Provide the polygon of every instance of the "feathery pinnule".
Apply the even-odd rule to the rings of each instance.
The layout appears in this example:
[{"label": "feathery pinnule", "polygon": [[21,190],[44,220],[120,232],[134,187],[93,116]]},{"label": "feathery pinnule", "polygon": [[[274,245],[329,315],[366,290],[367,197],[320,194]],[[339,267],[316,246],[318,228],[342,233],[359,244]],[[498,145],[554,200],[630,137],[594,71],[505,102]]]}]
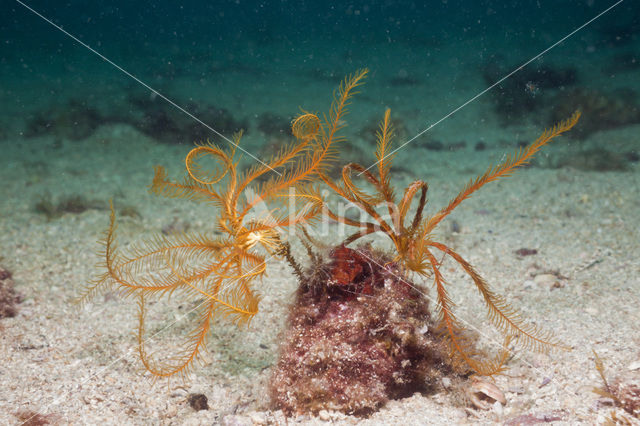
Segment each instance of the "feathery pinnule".
[{"label": "feathery pinnule", "polygon": [[[321,177],[333,191],[346,200],[356,205],[369,215],[372,221],[359,222],[336,214],[327,207],[329,216],[342,223],[356,227],[358,231],[346,238],[342,244],[349,244],[364,236],[380,231],[388,236],[394,244],[397,261],[409,272],[432,278],[435,286],[440,329],[447,340],[453,356],[460,358],[471,370],[482,375],[491,375],[500,372],[507,357],[507,343],[516,337],[522,346],[539,351],[562,346],[548,333],[542,332],[536,327],[523,321],[518,312],[507,303],[505,299],[492,291],[487,283],[469,262],[445,244],[433,240],[432,232],[441,221],[474,192],[485,184],[510,175],[516,169],[528,163],[542,147],[556,137],[572,128],[581,116],[579,112],[545,132],[531,144],[495,167],[489,167],[485,173],[469,183],[447,206],[431,217],[423,219],[423,211],[426,205],[428,184],[418,179],[407,187],[400,201],[396,202],[390,176],[391,164],[393,155],[388,155],[393,134],[390,124],[390,111],[386,110],[377,135],[378,141],[375,154],[377,159],[377,176],[359,164],[352,163],[343,167],[342,183],[335,183],[325,175]],[[455,305],[449,296],[446,288],[447,284],[440,269],[441,261],[437,261],[434,250],[452,258],[472,280],[480,294],[487,309],[489,321],[508,339],[503,349],[493,360],[473,352],[461,324],[454,314]],[[370,194],[353,183],[351,171],[356,171],[373,186],[374,193]],[[420,193],[416,212],[411,223],[405,221],[413,200]],[[381,202],[385,202],[390,219],[384,219],[376,209]]]},{"label": "feathery pinnule", "polygon": [[[527,163],[545,144],[575,126],[580,113],[546,131],[533,143],[473,180],[445,207],[429,218],[422,217],[427,201],[428,184],[420,179],[410,183],[398,202],[391,175],[393,129],[390,111],[386,110],[377,134],[376,167],[373,172],[354,162],[343,166],[340,183],[328,177],[328,167],[337,157],[336,145],[343,140],[339,135],[350,100],[367,74],[366,68],[346,78],[336,91],[328,114],[321,117],[305,111],[293,121],[291,130],[296,142],[284,147],[263,164],[255,165],[243,172],[238,170],[235,148],[241,141],[241,132],[233,136],[234,148],[225,150],[209,142],[194,147],[185,158],[186,177],[180,182],[171,181],[164,167],[156,166],[150,192],[167,197],[212,204],[215,229],[208,233],[160,236],[123,249],[117,247],[115,211],[112,203],[109,226],[101,243],[102,273],[86,287],[81,299],[85,300],[107,289],[118,290],[123,297],[135,298],[138,303],[138,351],[145,368],[157,377],[184,376],[201,357],[214,321],[224,317],[238,324],[249,322],[258,312],[260,295],[255,286],[267,269],[265,253],[283,256],[296,265],[281,231],[297,226],[304,234],[306,225],[312,225],[323,211],[335,220],[355,228],[355,232],[343,241],[345,245],[379,231],[390,237],[395,249],[395,261],[401,265],[405,274],[415,273],[434,281],[440,330],[447,341],[452,355],[478,374],[489,375],[501,372],[508,355],[507,344],[514,339],[526,348],[541,350],[561,346],[552,336],[525,322],[503,297],[495,293],[470,263],[447,245],[434,240],[432,233],[439,223],[466,199],[485,184],[506,176]],[[505,337],[505,348],[493,359],[475,351],[454,311],[455,305],[448,294],[446,281],[436,254],[450,257],[472,280],[486,307],[488,319]],[[147,314],[150,301],[178,297],[195,306],[191,330],[185,337],[182,349],[167,362],[161,362],[146,348]],[[362,221],[341,216],[333,212],[321,195],[317,186],[322,181],[340,197],[360,207],[370,218]],[[374,188],[372,193],[355,182],[357,173]],[[377,209],[384,202],[389,218],[385,218]],[[410,222],[408,216],[417,195],[416,211]],[[298,265],[295,273],[303,276]]]},{"label": "feathery pinnule", "polygon": [[[150,191],[158,195],[185,200],[211,203],[215,208],[213,221],[220,236],[206,233],[157,237],[123,250],[117,248],[115,210],[111,204],[110,224],[102,242],[102,274],[86,287],[81,299],[85,300],[106,289],[117,289],[122,296],[136,298],[138,303],[138,351],[145,368],[157,377],[185,376],[201,357],[213,322],[219,318],[226,318],[236,323],[248,323],[258,311],[260,296],[254,285],[266,272],[265,253],[285,256],[288,245],[281,238],[282,229],[311,224],[320,213],[323,201],[314,183],[337,156],[335,145],[342,140],[338,133],[343,126],[347,104],[369,71],[364,69],[346,78],[336,92],[327,119],[321,120],[314,114],[302,114],[292,124],[292,132],[296,141],[282,149],[263,164],[256,165],[243,172],[238,171],[239,161],[235,159],[235,148],[240,144],[242,133],[233,135],[234,148],[226,150],[208,142],[194,147],[185,158],[186,173],[182,182],[171,181],[164,167],[156,166]],[[147,348],[147,313],[150,300],[177,298],[196,305],[191,330],[184,339],[183,348],[167,362],[159,362]],[[271,178],[262,183],[256,181],[269,172]],[[203,166],[205,160],[214,167]]]}]

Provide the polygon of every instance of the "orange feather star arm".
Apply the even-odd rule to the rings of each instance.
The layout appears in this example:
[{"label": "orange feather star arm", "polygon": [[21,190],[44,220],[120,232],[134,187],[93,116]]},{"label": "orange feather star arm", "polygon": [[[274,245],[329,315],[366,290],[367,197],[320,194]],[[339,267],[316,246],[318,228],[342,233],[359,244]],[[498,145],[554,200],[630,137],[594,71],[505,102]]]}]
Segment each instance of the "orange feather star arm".
[{"label": "orange feather star arm", "polygon": [[508,156],[505,162],[495,167],[490,167],[484,174],[469,182],[463,191],[458,194],[446,207],[429,219],[423,235],[427,235],[450,213],[463,201],[485,184],[496,180],[502,177],[509,176],[514,170],[527,164],[531,159],[542,147],[561,134],[571,129],[577,122],[580,117],[580,112],[576,111],[570,118],[557,124],[551,129],[545,130],[539,138],[527,147],[519,151],[514,157]]}]

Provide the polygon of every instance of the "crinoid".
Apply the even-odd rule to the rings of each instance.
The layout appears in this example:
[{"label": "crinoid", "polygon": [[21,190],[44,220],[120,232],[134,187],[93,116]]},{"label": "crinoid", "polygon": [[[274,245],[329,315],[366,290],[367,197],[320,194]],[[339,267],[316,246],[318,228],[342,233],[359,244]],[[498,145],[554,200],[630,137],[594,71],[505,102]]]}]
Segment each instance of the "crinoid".
[{"label": "crinoid", "polygon": [[[451,356],[460,359],[473,371],[481,375],[492,375],[501,371],[506,357],[504,351],[494,360],[474,353],[473,346],[465,335],[463,326],[454,313],[454,304],[447,291],[447,284],[441,269],[442,260],[438,260],[437,253],[451,257],[473,281],[488,311],[488,319],[509,339],[516,338],[524,347],[536,350],[544,350],[557,344],[549,333],[541,333],[535,326],[524,323],[516,310],[511,307],[504,298],[492,291],[487,283],[469,262],[448,246],[435,240],[432,234],[437,225],[459,205],[485,184],[512,174],[514,170],[527,164],[542,147],[556,137],[572,128],[579,119],[579,112],[544,133],[535,141],[495,167],[489,167],[485,173],[473,180],[444,208],[431,217],[423,217],[423,210],[427,202],[428,184],[418,179],[409,185],[398,203],[391,181],[390,171],[393,155],[390,149],[393,133],[390,123],[390,111],[386,110],[377,135],[377,175],[358,164],[352,163],[343,167],[341,183],[336,183],[322,173],[322,178],[329,187],[344,199],[356,205],[370,217],[373,221],[359,221],[335,214],[327,206],[327,212],[333,219],[356,228],[356,232],[342,243],[347,245],[366,235],[380,231],[390,238],[395,248],[394,262],[400,264],[404,274],[412,272],[425,277],[431,277],[435,285],[439,327],[449,346]],[[371,195],[354,183],[352,176],[354,172],[363,177],[373,186],[375,192]],[[406,220],[413,200],[419,194],[416,211],[410,223]],[[384,208],[388,213],[388,220],[376,208]]]},{"label": "crinoid", "polygon": [[[389,400],[439,387],[443,377],[447,377],[452,391],[460,390],[468,374],[492,375],[502,371],[509,354],[508,347],[511,339],[517,339],[527,347],[543,349],[557,344],[550,335],[524,323],[502,297],[493,292],[485,281],[467,261],[445,244],[435,241],[432,234],[437,225],[463,201],[484,184],[497,179],[528,163],[533,155],[545,144],[573,126],[579,118],[579,113],[545,133],[531,145],[471,182],[443,209],[431,217],[422,217],[427,200],[427,182],[413,181],[398,202],[391,183],[392,135],[390,112],[386,111],[378,133],[377,175],[354,162],[343,167],[341,183],[335,183],[323,172],[320,177],[334,192],[366,213],[366,219],[357,220],[336,214],[325,204],[325,211],[332,219],[358,229],[341,243],[318,256],[310,246],[327,247],[303,230],[303,240],[312,263],[304,272],[291,258],[287,257],[300,279],[300,285],[291,306],[286,330],[281,339],[280,355],[271,377],[270,396],[274,405],[288,414],[312,412],[328,409],[359,415],[369,414]],[[448,293],[438,253],[453,258],[473,280],[489,312],[489,318],[505,336],[504,349],[493,359],[475,349],[474,341],[454,313],[454,305]],[[483,398],[501,395],[496,387],[477,379],[464,394],[477,407],[485,407]],[[379,231],[388,236],[396,249],[389,253],[374,249],[370,243],[353,249],[347,246],[365,236]],[[439,317],[432,319],[427,294],[411,282],[411,272],[433,279],[436,291],[435,306]],[[354,173],[358,173],[373,186],[373,193],[354,183]],[[418,199],[413,219],[407,221],[414,197]]]},{"label": "crinoid", "polygon": [[[163,196],[211,204],[219,236],[206,234],[169,236],[160,236],[121,252],[115,242],[115,213],[112,205],[109,227],[103,241],[103,273],[86,288],[81,300],[91,297],[98,291],[111,288],[119,290],[122,296],[137,298],[139,308],[138,335],[139,355],[146,369],[159,378],[186,374],[201,355],[213,321],[219,317],[227,317],[236,323],[247,323],[257,313],[260,298],[253,285],[266,271],[265,253],[287,256],[289,246],[283,238],[283,230],[312,222],[318,215],[323,204],[321,198],[312,185],[336,156],[334,145],[342,139],[337,134],[344,125],[344,116],[351,97],[367,74],[365,69],[345,78],[335,95],[328,116],[321,120],[315,114],[303,113],[291,124],[296,143],[284,148],[270,159],[239,174],[234,149],[225,150],[209,143],[194,147],[186,157],[186,176],[181,183],[170,181],[164,168],[157,166],[150,191]],[[147,351],[145,344],[145,315],[150,300],[176,298],[197,304],[192,331],[187,336],[183,351],[166,363],[161,363]],[[258,184],[256,180],[275,170],[279,175]],[[241,133],[234,136],[235,147],[240,143]]]}]

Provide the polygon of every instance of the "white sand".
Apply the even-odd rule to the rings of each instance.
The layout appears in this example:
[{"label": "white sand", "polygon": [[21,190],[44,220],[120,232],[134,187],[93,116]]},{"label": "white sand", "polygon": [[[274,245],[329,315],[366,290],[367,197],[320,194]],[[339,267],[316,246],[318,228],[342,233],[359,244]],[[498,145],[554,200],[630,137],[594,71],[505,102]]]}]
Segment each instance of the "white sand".
[{"label": "white sand", "polygon": [[[264,296],[259,313],[248,330],[219,325],[210,341],[208,360],[184,387],[170,390],[161,383],[152,386],[149,375],[142,370],[135,351],[135,302],[102,296],[80,310],[70,302],[96,273],[96,241],[108,223],[107,210],[90,210],[79,215],[67,214],[50,222],[32,210],[35,203],[47,190],[54,198],[80,193],[104,203],[112,196],[118,205],[132,205],[142,214],[140,219],[120,218],[119,239],[121,246],[154,233],[176,220],[197,231],[208,231],[214,213],[205,207],[173,200],[155,199],[146,192],[155,163],[164,165],[178,178],[188,148],[157,145],[127,126],[104,126],[86,141],[64,143],[57,149],[49,136],[28,143],[16,138],[13,142],[19,149],[5,152],[5,166],[0,169],[0,264],[12,271],[18,290],[25,296],[18,317],[0,320],[0,424],[16,424],[16,412],[41,413],[62,424],[285,424],[283,414],[267,410],[265,386],[277,353],[277,341],[296,282],[285,264],[270,260],[269,276],[259,285]],[[612,408],[600,405],[592,388],[601,384],[595,368],[593,349],[602,357],[610,377],[635,373],[628,369],[640,362],[640,243],[637,226],[640,221],[640,176],[637,163],[629,171],[604,173],[534,168],[520,171],[513,177],[488,186],[464,203],[441,227],[441,238],[465,256],[525,317],[555,335],[573,350],[544,355],[518,351],[505,376],[496,377],[496,384],[506,393],[507,405],[487,412],[464,409],[447,392],[392,401],[366,420],[335,413],[325,413],[319,418],[288,419],[288,423],[320,424],[326,422],[342,424],[483,424],[506,421],[525,415],[562,419],[553,424],[601,424]],[[435,153],[415,147],[397,157],[415,175],[398,177],[398,186],[422,176],[430,183],[430,213],[444,205],[470,179],[513,149],[499,146],[499,140],[534,139],[542,129],[529,123],[504,130],[484,121],[481,106],[463,111],[454,124],[457,137],[469,141],[465,152]],[[449,261],[444,268],[460,317],[483,333],[481,344],[489,346],[496,337],[484,316],[482,301],[460,272]],[[640,125],[592,135],[585,145],[637,146]],[[416,113],[410,131],[418,130],[427,117],[441,116],[447,109],[434,101]],[[211,409],[195,413],[186,403],[187,393],[205,393]],[[381,114],[381,106],[376,102],[349,117],[357,131],[369,113]],[[513,252],[521,248],[536,248],[539,254],[519,259]],[[487,151],[468,154],[479,138],[491,144]],[[286,93],[291,105],[300,105],[300,93]],[[462,227],[459,234],[448,232],[454,219]],[[535,276],[552,273],[562,278],[549,281]],[[559,154],[566,138],[547,151]],[[256,133],[249,138],[248,147],[258,144]],[[365,93],[375,100],[384,93]],[[422,100],[417,96],[407,104],[416,105]],[[482,88],[482,81],[464,82]],[[447,104],[458,105],[458,99],[447,99]],[[328,91],[322,90],[322,100],[328,99]]]}]

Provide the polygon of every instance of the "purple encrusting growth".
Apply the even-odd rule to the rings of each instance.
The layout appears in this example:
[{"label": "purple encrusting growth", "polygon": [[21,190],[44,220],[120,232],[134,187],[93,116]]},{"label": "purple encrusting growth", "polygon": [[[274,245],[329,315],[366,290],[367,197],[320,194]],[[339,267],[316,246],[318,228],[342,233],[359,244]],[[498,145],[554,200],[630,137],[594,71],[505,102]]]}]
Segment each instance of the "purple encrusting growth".
[{"label": "purple encrusting growth", "polygon": [[376,409],[389,400],[432,388],[443,375],[462,374],[453,367],[446,345],[432,330],[427,298],[403,280],[396,264],[379,254],[366,249],[353,250],[342,246],[331,251],[329,262],[312,266],[306,273],[291,309],[278,362],[272,377],[270,392],[273,403],[287,413],[317,412],[322,409],[337,410],[353,414],[366,414]]}]

